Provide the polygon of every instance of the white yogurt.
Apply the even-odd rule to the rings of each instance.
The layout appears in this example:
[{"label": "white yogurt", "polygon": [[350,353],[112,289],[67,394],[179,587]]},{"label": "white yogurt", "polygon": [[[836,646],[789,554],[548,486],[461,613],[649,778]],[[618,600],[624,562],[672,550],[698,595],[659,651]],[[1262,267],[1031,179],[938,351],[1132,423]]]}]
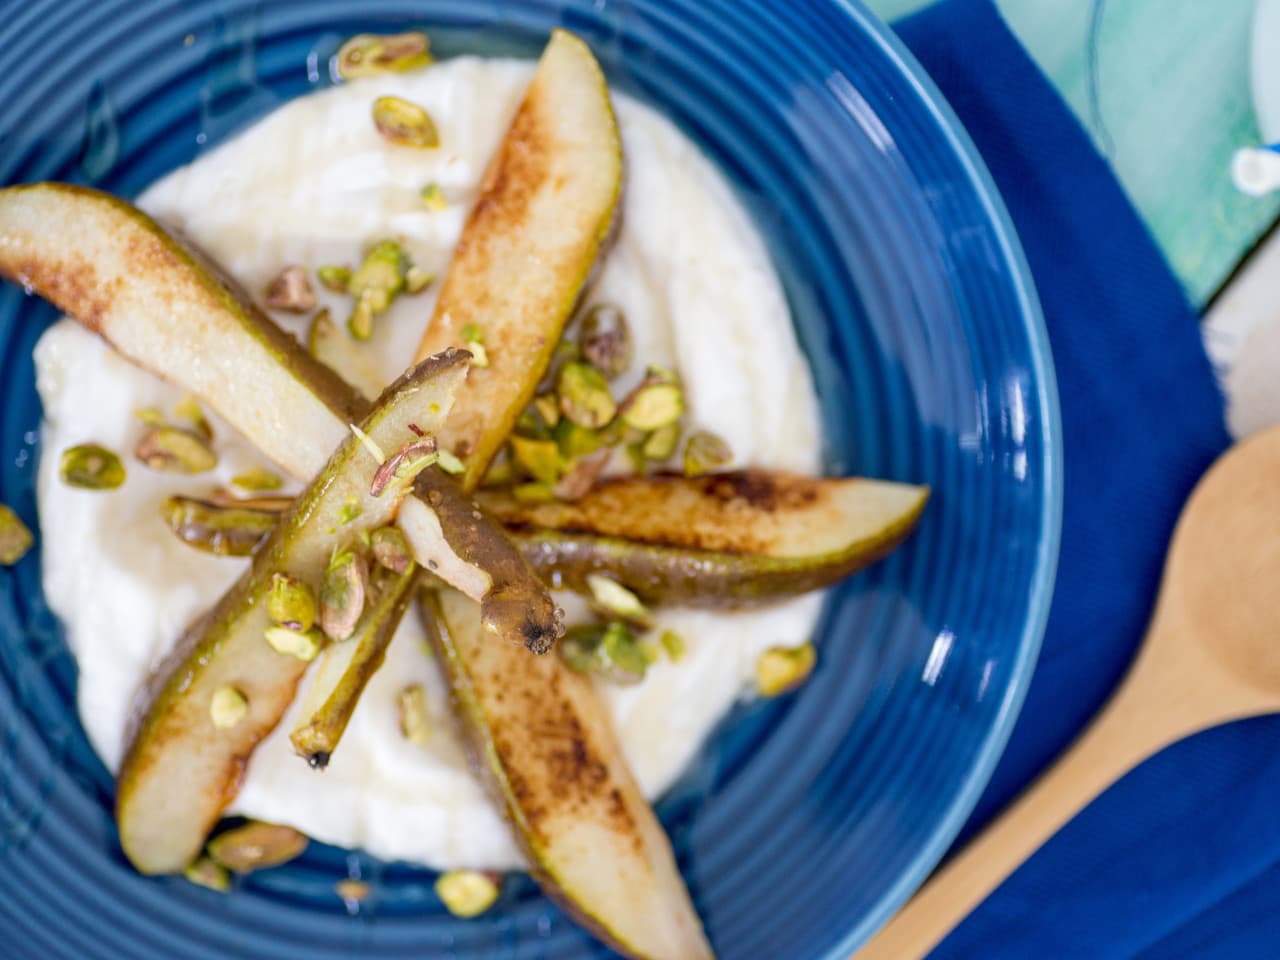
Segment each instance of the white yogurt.
[{"label": "white yogurt", "polygon": [[[362,246],[386,236],[397,236],[418,265],[443,274],[486,164],[506,127],[532,71],[524,62],[459,58],[414,75],[367,79],[293,101],[232,141],[156,183],[139,201],[143,208],[196,241],[253,292],[288,264],[358,263]],[[637,338],[637,368],[651,362],[678,367],[688,387],[689,423],[727,438],[739,463],[813,473],[819,467],[819,423],[810,375],[795,341],[787,307],[763,246],[724,180],[675,127],[651,109],[614,95],[629,169],[623,226],[591,298],[621,303]],[[69,320],[47,331],[35,353],[46,419],[39,482],[45,589],[80,665],[79,711],[90,739],[108,767],[119,767],[126,724],[139,683],[189,623],[216,600],[242,570],[246,561],[209,557],[179,543],[158,519],[158,502],[168,493],[205,491],[260,460],[245,441],[216,420],[219,471],[190,479],[152,472],[128,457],[128,482],[107,493],[72,490],[57,478],[59,451],[88,439],[130,452],[143,428],[132,412],[152,405],[171,411],[180,392],[128,364]],[[312,771],[290,749],[291,714],[255,753],[233,812],[294,826],[317,839],[438,868],[516,868],[523,863],[508,829],[471,773],[449,713],[447,693],[412,614],[406,619],[325,772]],[[660,661],[638,687],[600,686],[635,774],[650,798],[666,789],[749,681],[757,655],[770,645],[803,643],[812,631],[820,599],[813,596],[743,615],[664,609],[658,623],[685,636],[689,655],[678,664]],[[401,298],[379,322],[367,354],[387,381],[411,358],[434,299],[431,293]],[[370,102],[386,92],[426,105],[438,124],[442,146],[432,152],[385,145],[369,121]],[[413,681],[427,687],[434,730],[426,746],[411,745],[399,735],[394,696]],[[432,180],[442,186],[450,207],[437,213],[424,208],[418,189]],[[344,301],[320,291],[337,318],[345,315]]]}]

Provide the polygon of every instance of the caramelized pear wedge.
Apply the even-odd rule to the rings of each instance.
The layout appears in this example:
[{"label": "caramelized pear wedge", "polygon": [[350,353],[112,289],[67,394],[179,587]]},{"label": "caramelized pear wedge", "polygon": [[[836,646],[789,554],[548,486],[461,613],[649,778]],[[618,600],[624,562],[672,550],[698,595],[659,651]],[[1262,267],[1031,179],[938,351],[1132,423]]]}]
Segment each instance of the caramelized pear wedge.
[{"label": "caramelized pear wedge", "polygon": [[[225,806],[234,796],[253,748],[279,723],[307,666],[306,660],[276,652],[265,639],[272,624],[267,602],[274,573],[284,573],[306,584],[318,584],[342,545],[393,520],[399,499],[391,490],[376,498],[370,494],[371,479],[379,464],[359,437],[349,434],[311,484],[304,490],[254,557],[252,566],[177,646],[144,691],[145,705],[134,730],[117,780],[117,818],[122,846],[133,865],[146,874],[178,872],[193,861]],[[391,451],[415,436],[410,425],[426,430],[437,430],[452,406],[454,394],[466,371],[466,352],[450,351],[422,362],[389,387],[360,428],[368,440]],[[241,694],[245,708],[232,722],[216,725],[210,719],[211,701],[229,690]],[[340,521],[352,500],[360,507],[360,516],[345,525]]]},{"label": "caramelized pear wedge", "polygon": [[485,174],[477,202],[470,213],[418,353],[419,358],[478,338],[486,347],[489,366],[472,370],[441,444],[462,456],[467,467],[462,486],[473,488],[532,396],[610,233],[620,197],[623,170],[621,144],[605,78],[589,48],[571,33],[555,30],[503,142]]},{"label": "caramelized pear wedge", "polygon": [[765,603],[830,585],[886,556],[912,532],[930,495],[927,487],[858,478],[812,478],[758,469],[693,477],[666,475],[620,478],[601,482],[576,502],[529,502],[502,488],[479,491],[478,499],[487,512],[505,523],[534,567],[553,585],[588,593],[591,574],[603,574],[627,586],[648,602],[718,608]]},{"label": "caramelized pear wedge", "polygon": [[[49,183],[0,188],[0,274],[38,294],[103,337],[127,359],[192,391],[248,437],[258,441],[264,453],[291,475],[307,481],[318,472],[346,432],[346,424],[356,420],[367,407],[331,370],[306,353],[293,337],[275,325],[209,263],[132,205],[99,191],[74,185]],[[228,384],[245,384],[245,389],[229,389]]]},{"label": "caramelized pear wedge", "polygon": [[336,749],[364,689],[385,658],[386,649],[413,597],[418,569],[411,564],[404,572],[396,576],[367,611],[351,640],[329,646],[329,653],[318,666],[304,702],[301,717],[289,737],[296,751],[312,768],[323,769]]},{"label": "caramelized pear wedge", "polygon": [[[332,451],[348,437],[348,424],[361,418],[369,406],[352,388],[274,324],[210,264],[169,235],[159,224],[128,204],[98,191],[62,183],[0,188],[0,273],[41,295],[102,336],[130,361],[186,388],[228,420],[283,469],[299,480],[309,481],[323,467]],[[530,608],[546,614],[539,633],[555,635],[559,627],[548,594],[531,571],[521,581],[533,592],[523,595]],[[524,382],[516,380],[492,387],[489,396],[503,402],[504,392],[524,394]],[[489,623],[502,623],[506,597],[502,599]],[[541,370],[530,370],[524,379],[535,380]]]},{"label": "caramelized pear wedge", "polygon": [[541,887],[610,947],[628,956],[650,960],[698,960],[712,956],[674,860],[669,841],[629,771],[612,731],[611,721],[587,678],[573,673],[556,657],[521,657],[508,646],[491,642],[482,632],[474,603],[455,591],[446,590],[424,599],[424,620],[455,695],[456,708],[477,763],[510,819]]}]

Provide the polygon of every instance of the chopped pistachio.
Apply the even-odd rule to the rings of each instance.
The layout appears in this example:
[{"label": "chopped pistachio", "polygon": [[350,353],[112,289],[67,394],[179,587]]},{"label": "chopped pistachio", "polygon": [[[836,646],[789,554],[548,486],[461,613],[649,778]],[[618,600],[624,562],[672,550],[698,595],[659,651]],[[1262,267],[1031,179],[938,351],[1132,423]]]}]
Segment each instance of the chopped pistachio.
[{"label": "chopped pistachio", "polygon": [[580,673],[591,672],[597,665],[597,651],[604,634],[603,626],[591,624],[569,627],[557,648],[559,656],[570,669]]},{"label": "chopped pistachio", "polygon": [[367,566],[363,558],[350,552],[341,552],[330,564],[324,576],[319,596],[319,624],[324,633],[333,640],[340,642],[351,637],[365,607],[368,591],[368,575]]},{"label": "chopped pistachio", "polygon": [[554,487],[555,496],[559,499],[567,501],[575,501],[585,496],[596,483],[610,459],[611,451],[607,449],[596,455],[580,457],[571,462],[564,474]]},{"label": "chopped pistachio", "polygon": [[323,287],[335,293],[348,293],[353,271],[345,265],[323,265],[316,270],[317,278]]},{"label": "chopped pistachio", "polygon": [[307,836],[288,826],[251,821],[244,825],[220,834],[208,843],[208,853],[213,860],[236,873],[244,873],[280,865],[294,859],[304,851],[308,844]]},{"label": "chopped pistachio", "polygon": [[616,683],[627,685],[637,683],[644,679],[649,664],[634,633],[622,621],[612,621],[606,627],[597,653],[598,663],[597,670],[604,677]]},{"label": "chopped pistachio", "polygon": [[594,367],[581,362],[568,362],[561,368],[557,381],[557,392],[561,411],[567,419],[581,426],[596,429],[603,427],[613,419],[617,408],[604,376]]},{"label": "chopped pistachio", "polygon": [[238,488],[250,492],[267,492],[279,490],[283,486],[283,481],[280,475],[268,469],[260,467],[255,467],[233,477],[230,482]]},{"label": "chopped pistachio", "polygon": [[448,911],[456,917],[469,918],[477,916],[489,909],[496,900],[500,891],[500,880],[496,875],[472,870],[452,870],[438,876],[434,886],[435,891]]},{"label": "chopped pistachio", "polygon": [[553,390],[558,379],[561,368],[567,363],[581,359],[581,351],[576,341],[569,339],[561,339],[557,344],[553,352],[545,373],[537,388],[536,392],[540,393]]},{"label": "chopped pistachio", "polygon": [[541,417],[530,407],[526,407],[518,416],[513,433],[530,438],[545,439],[551,435]]},{"label": "chopped pistachio", "polygon": [[677,423],[684,411],[683,391],[678,385],[646,379],[624,401],[619,410],[619,417],[625,425],[641,431],[654,431],[671,424]]},{"label": "chopped pistachio", "polygon": [[345,879],[335,884],[334,889],[336,894],[347,904],[355,904],[366,900],[371,894],[371,889],[367,883],[354,879]]},{"label": "chopped pistachio", "polygon": [[366,340],[372,335],[374,318],[385,311],[404,288],[406,274],[409,267],[408,260],[399,244],[392,240],[383,240],[374,245],[368,252],[361,265],[351,277],[348,288],[356,302],[348,322],[349,331],[355,339]]},{"label": "chopped pistachio", "polygon": [[651,383],[681,386],[681,379],[677,371],[671,368],[655,364],[647,365],[645,380]]},{"label": "chopped pistachio", "polygon": [[547,427],[554,428],[560,421],[560,413],[558,399],[554,394],[542,394],[534,398],[532,405],[535,411]]},{"label": "chopped pistachio", "polygon": [[473,322],[468,322],[460,329],[460,335],[465,342],[476,342],[483,343],[484,339],[483,332],[480,326]]},{"label": "chopped pistachio", "polygon": [[667,460],[674,454],[679,442],[680,428],[678,423],[670,423],[652,432],[644,441],[641,448],[646,459],[659,462]]},{"label": "chopped pistachio", "polygon": [[539,440],[513,435],[510,439],[513,460],[527,475],[537,481],[550,485],[555,484],[560,476],[560,456],[558,446],[550,440]]},{"label": "chopped pistachio", "polygon": [[581,351],[585,360],[595,366],[607,378],[611,380],[621,375],[630,367],[634,353],[634,342],[624,312],[616,305],[609,303],[600,303],[591,308],[583,319],[580,334]]},{"label": "chopped pistachio", "polygon": [[192,474],[205,472],[214,468],[218,461],[216,453],[204,438],[193,431],[176,427],[159,427],[148,430],[139,441],[135,449],[135,456],[153,470]]},{"label": "chopped pistachio", "polygon": [[512,460],[505,452],[492,461],[479,485],[486,487],[503,486],[513,483],[515,479],[515,473]]},{"label": "chopped pistachio", "polygon": [[317,604],[314,592],[305,582],[281,572],[277,572],[272,575],[268,590],[267,611],[273,624],[298,632],[309,631],[316,622]]},{"label": "chopped pistachio", "polygon": [[244,694],[234,686],[224,685],[215,690],[210,700],[210,718],[217,729],[231,729],[238,725],[246,716],[248,709],[248,701]]},{"label": "chopped pistachio", "polygon": [[397,574],[403,574],[413,562],[413,556],[405,538],[399,529],[393,526],[378,528],[371,535],[370,547],[376,562],[381,566]]},{"label": "chopped pistachio", "polygon": [[228,892],[230,885],[230,880],[228,872],[225,868],[207,856],[201,856],[184,870],[184,877],[190,882],[217,892]]},{"label": "chopped pistachio", "polygon": [[432,63],[428,36],[424,33],[416,31],[390,35],[361,34],[351,37],[341,46],[336,59],[336,69],[339,76],[346,79],[389,73],[404,73],[423,68]]},{"label": "chopped pistachio", "polygon": [[629,443],[625,445],[624,450],[633,472],[638,475],[643,475],[647,473],[649,465],[649,461],[644,452],[643,445],[635,443]]},{"label": "chopped pistachio", "polygon": [[350,499],[340,508],[338,518],[340,524],[345,525],[351,523],[360,516],[362,511],[357,501]]},{"label": "chopped pistachio", "polygon": [[673,662],[678,662],[683,659],[687,652],[686,643],[681,634],[667,628],[660,635],[659,640],[669,659]]},{"label": "chopped pistachio", "polygon": [[661,656],[661,647],[655,642],[646,640],[639,643],[638,647],[643,658],[647,666],[652,666],[660,660]]},{"label": "chopped pistachio", "polygon": [[70,447],[62,452],[60,464],[60,475],[64,482],[73,487],[96,490],[113,489],[120,487],[125,482],[126,470],[118,456],[110,450],[97,444],[87,443]]},{"label": "chopped pistachio", "polygon": [[425,691],[421,684],[413,684],[401,690],[397,697],[398,717],[399,726],[402,734],[411,744],[424,745],[431,739],[430,719]]},{"label": "chopped pistachio", "polygon": [[810,675],[816,663],[816,650],[811,642],[794,648],[772,647],[761,655],[756,664],[756,686],[762,696],[771,698],[790,692],[802,684]]},{"label": "chopped pistachio", "polygon": [[490,362],[486,347],[478,341],[467,341],[466,348],[472,355],[471,362],[471,366],[482,369],[486,369],[490,366]]},{"label": "chopped pistachio", "polygon": [[406,486],[425,468],[437,462],[439,456],[437,442],[434,436],[428,436],[407,442],[394,454],[383,461],[375,472],[370,487],[371,496],[378,497],[394,482],[398,486]]},{"label": "chopped pistachio", "polygon": [[518,502],[542,502],[554,500],[555,496],[551,487],[547,484],[535,481],[515,485],[510,489],[513,496]]},{"label": "chopped pistachio", "polygon": [[717,435],[708,431],[698,431],[690,435],[686,443],[683,460],[684,473],[688,476],[698,476],[713,472],[731,464],[733,459],[732,452],[727,443]]},{"label": "chopped pistachio", "polygon": [[354,305],[347,323],[349,333],[355,339],[364,341],[371,338],[373,330],[374,311],[368,300],[360,299]]},{"label": "chopped pistachio", "polygon": [[185,421],[191,430],[199,435],[207,442],[211,442],[215,434],[198,400],[194,395],[187,393],[180,400],[175,408],[175,417],[180,421]]},{"label": "chopped pistachio", "polygon": [[460,459],[453,453],[446,449],[440,449],[437,455],[437,466],[446,473],[453,475],[459,475],[465,472],[466,467]]},{"label": "chopped pistachio", "polygon": [[615,581],[600,574],[589,574],[587,578],[587,585],[597,606],[607,615],[619,618],[646,627],[652,625],[652,614],[632,591]]},{"label": "chopped pistachio", "polygon": [[447,209],[448,203],[440,186],[434,182],[430,182],[423,187],[420,192],[420,197],[429,210],[437,212]]},{"label": "chopped pistachio", "polygon": [[372,109],[373,121],[379,133],[388,141],[396,144],[418,148],[433,148],[439,146],[439,135],[432,117],[423,107],[399,97],[387,95],[375,99]]},{"label": "chopped pistachio", "polygon": [[405,273],[405,292],[411,295],[416,295],[426,290],[435,281],[435,275],[416,266],[409,266]]},{"label": "chopped pistachio", "polygon": [[570,420],[566,419],[557,423],[552,431],[552,435],[564,460],[571,461],[595,453],[606,441],[601,432],[577,424]]},{"label": "chopped pistachio", "polygon": [[34,541],[32,533],[14,511],[6,505],[0,503],[0,566],[13,566],[29,551]]},{"label": "chopped pistachio", "polygon": [[285,626],[270,626],[265,632],[265,638],[269,646],[279,654],[292,657],[307,662],[314,660],[324,644],[324,635],[315,627],[300,632]]},{"label": "chopped pistachio", "polygon": [[305,268],[297,265],[290,265],[281,270],[268,284],[265,294],[266,303],[269,308],[299,314],[308,312],[316,307],[316,296]]},{"label": "chopped pistachio", "polygon": [[151,427],[165,426],[168,422],[162,411],[155,407],[146,407],[134,411],[134,416],[144,424]]}]

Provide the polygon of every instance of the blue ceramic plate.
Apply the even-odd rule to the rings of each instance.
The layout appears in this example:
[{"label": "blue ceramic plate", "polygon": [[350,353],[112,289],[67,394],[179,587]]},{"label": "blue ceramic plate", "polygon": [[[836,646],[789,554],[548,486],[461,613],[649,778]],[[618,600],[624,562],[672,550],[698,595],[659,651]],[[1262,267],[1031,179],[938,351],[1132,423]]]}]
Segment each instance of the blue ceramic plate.
[{"label": "blue ceramic plate", "polygon": [[[922,880],[960,828],[1001,752],[1028,683],[1049,602],[1060,520],[1059,433],[1050,359],[1028,274],[1000,201],[970,144],[928,80],[882,24],[844,0],[272,0],[36,0],[8,7],[0,36],[0,183],[59,178],[93,183],[127,196],[281,102],[327,82],[326,61],[342,37],[359,31],[424,26],[443,56],[462,51],[536,55],[553,25],[565,25],[590,41],[615,86],[657,105],[692,135],[732,179],[769,241],[820,389],[830,469],[931,484],[936,494],[909,546],[832,595],[818,637],[822,666],[797,696],[735,712],[659,808],[710,936],[722,958],[845,958]],[[91,750],[75,716],[76,667],[42,598],[39,550],[0,575],[0,949],[8,956],[98,958],[597,957],[608,955],[522,879],[508,884],[496,909],[477,921],[452,920],[433,896],[431,872],[314,844],[301,861],[247,878],[227,897],[172,879],[142,879],[124,863],[111,818],[113,780]],[[31,348],[54,312],[8,287],[0,291],[0,495],[34,527],[39,414]],[[349,913],[332,888],[348,875],[369,881],[374,897]]]}]

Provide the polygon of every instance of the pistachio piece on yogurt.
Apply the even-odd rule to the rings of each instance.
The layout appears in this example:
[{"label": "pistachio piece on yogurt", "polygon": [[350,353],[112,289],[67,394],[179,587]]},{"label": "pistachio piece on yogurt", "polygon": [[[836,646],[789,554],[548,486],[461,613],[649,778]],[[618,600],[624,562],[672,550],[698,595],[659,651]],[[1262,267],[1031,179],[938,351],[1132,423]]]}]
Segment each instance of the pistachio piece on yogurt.
[{"label": "pistachio piece on yogurt", "polygon": [[400,97],[388,95],[375,99],[372,109],[373,122],[379,133],[390,143],[422,149],[439,147],[439,135],[433,119],[424,107]]},{"label": "pistachio piece on yogurt", "polygon": [[510,439],[511,452],[515,464],[532,479],[548,485],[554,485],[560,477],[560,454],[557,445],[552,440],[540,440],[514,435]]},{"label": "pistachio piece on yogurt", "polygon": [[328,290],[335,293],[347,293],[353,272],[349,267],[341,265],[323,265],[317,269],[317,280]]},{"label": "pistachio piece on yogurt", "polygon": [[180,427],[158,427],[147,430],[135,448],[136,457],[153,470],[190,474],[197,474],[211,470],[218,464],[217,456],[207,441],[195,432]]},{"label": "pistachio piece on yogurt", "polygon": [[558,375],[556,389],[562,414],[570,421],[580,426],[598,430],[606,425],[614,418],[617,408],[606,380],[601,372],[589,364],[577,361],[564,363]]},{"label": "pistachio piece on yogurt", "polygon": [[425,206],[431,211],[438,212],[447,209],[448,203],[440,186],[434,181],[425,185],[420,192],[420,196]]},{"label": "pistachio piece on yogurt", "polygon": [[119,457],[112,451],[98,444],[88,443],[70,447],[63,451],[60,462],[60,476],[66,484],[77,488],[95,490],[115,489],[122,485],[126,477],[126,471]]},{"label": "pistachio piece on yogurt", "polygon": [[425,33],[415,31],[389,35],[361,34],[351,37],[340,48],[336,58],[336,71],[341,78],[348,79],[391,73],[404,73],[424,68],[432,63],[428,37]]},{"label": "pistachio piece on yogurt", "polygon": [[6,505],[0,503],[0,566],[13,566],[29,551],[34,542],[32,533],[14,511]]},{"label": "pistachio piece on yogurt", "polygon": [[316,296],[305,268],[298,265],[290,265],[282,269],[269,283],[265,292],[265,301],[269,308],[286,312],[300,314],[308,312],[316,306]]},{"label": "pistachio piece on yogurt", "polygon": [[268,590],[267,603],[268,615],[274,624],[296,632],[306,632],[315,624],[318,610],[315,595],[310,586],[296,578],[284,573],[277,572],[272,575]]},{"label": "pistachio piece on yogurt", "polygon": [[374,318],[387,310],[391,303],[405,288],[405,279],[409,266],[408,259],[399,244],[392,240],[384,240],[375,244],[369,251],[361,265],[351,277],[348,286],[348,292],[357,299],[347,325],[355,339],[366,340],[372,335]]},{"label": "pistachio piece on yogurt", "polygon": [[452,870],[438,876],[434,886],[435,892],[450,913],[461,918],[470,918],[480,915],[490,908],[496,900],[500,891],[500,878],[496,874],[471,870]]},{"label": "pistachio piece on yogurt", "polygon": [[616,304],[602,303],[592,307],[583,319],[579,339],[583,357],[609,379],[617,378],[630,367],[634,354],[633,338],[624,312]]},{"label": "pistachio piece on yogurt", "polygon": [[288,826],[251,821],[242,826],[226,831],[208,842],[208,854],[216,862],[236,873],[244,873],[280,865],[294,859],[304,851],[308,844],[307,836]]},{"label": "pistachio piece on yogurt", "polygon": [[415,745],[425,745],[431,737],[430,720],[425,691],[421,684],[413,684],[400,691],[397,697],[398,719],[400,730],[405,739]]},{"label": "pistachio piece on yogurt", "polygon": [[678,422],[684,411],[683,389],[677,384],[651,377],[647,378],[625,399],[619,410],[619,418],[626,426],[642,431],[655,431]]},{"label": "pistachio piece on yogurt", "polygon": [[641,449],[644,456],[647,460],[660,462],[669,459],[674,453],[678,445],[680,436],[680,428],[678,423],[670,423],[650,433],[643,443]]},{"label": "pistachio piece on yogurt", "polygon": [[405,292],[410,295],[416,295],[425,291],[435,281],[435,275],[416,266],[410,265],[404,274]]},{"label": "pistachio piece on yogurt", "polygon": [[812,643],[806,643],[793,648],[777,646],[767,650],[758,658],[756,666],[756,685],[760,694],[767,698],[776,697],[796,689],[807,680],[816,664],[816,651]]},{"label": "pistachio piece on yogurt", "polygon": [[667,629],[662,631],[659,638],[660,643],[670,660],[675,663],[683,659],[687,651],[686,642],[681,634],[673,630]]},{"label": "pistachio piece on yogurt", "polygon": [[708,431],[698,431],[690,435],[686,443],[683,460],[684,474],[693,477],[710,473],[728,466],[732,463],[733,457],[732,452],[727,442],[717,435]]},{"label": "pistachio piece on yogurt", "polygon": [[223,685],[215,690],[211,698],[209,711],[211,720],[215,728],[223,730],[232,729],[244,719],[248,710],[248,700],[240,690],[231,685]]},{"label": "pistachio piece on yogurt", "polygon": [[283,484],[281,476],[273,471],[262,467],[253,467],[235,476],[230,480],[233,486],[250,493],[270,492],[279,490]]}]

